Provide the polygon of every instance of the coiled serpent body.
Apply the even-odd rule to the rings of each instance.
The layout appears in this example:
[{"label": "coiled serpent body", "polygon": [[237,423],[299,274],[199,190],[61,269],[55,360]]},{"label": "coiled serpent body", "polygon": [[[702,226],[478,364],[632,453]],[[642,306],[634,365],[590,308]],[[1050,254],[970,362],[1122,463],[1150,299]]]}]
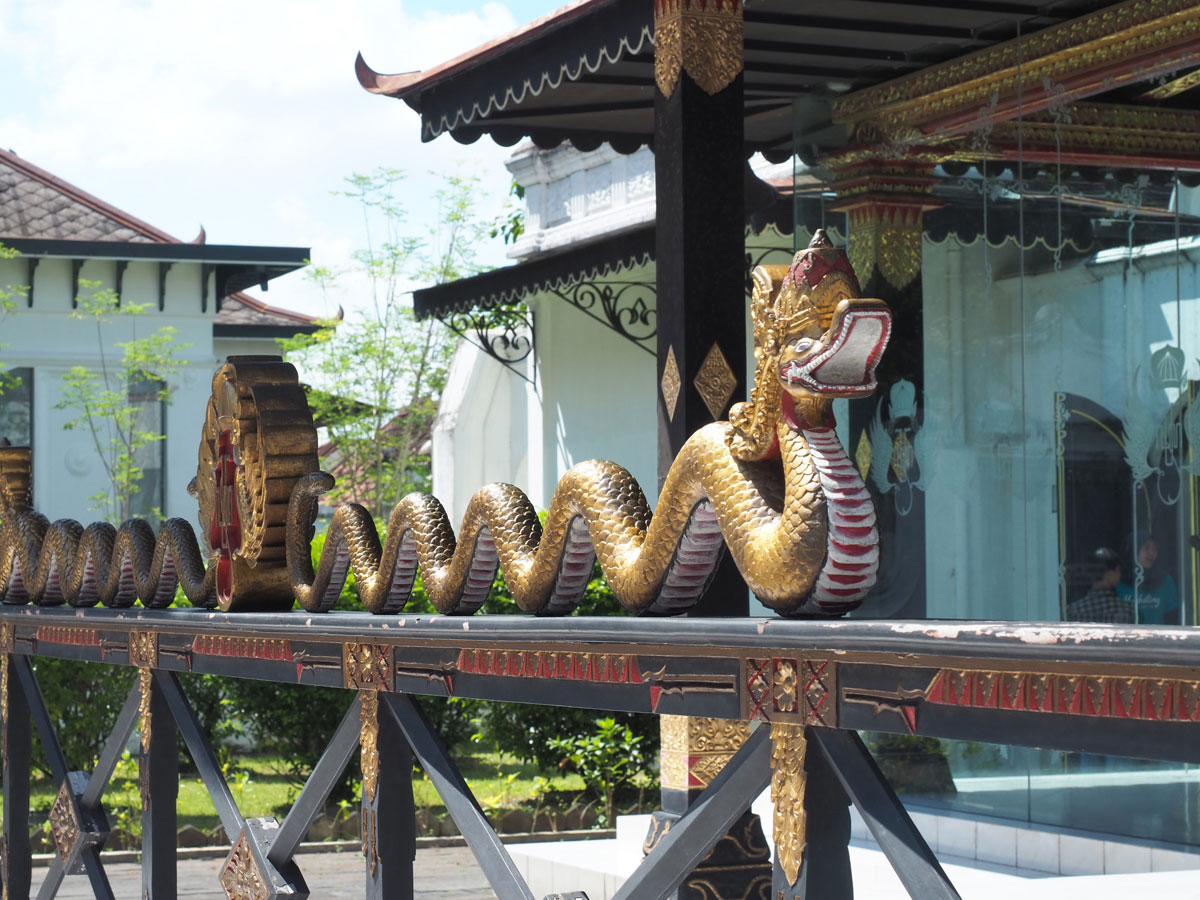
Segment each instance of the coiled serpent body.
[{"label": "coiled serpent body", "polygon": [[890,333],[890,315],[880,301],[862,299],[846,258],[819,233],[811,248],[798,254],[791,267],[760,267],[755,273],[756,376],[752,402],[733,407],[730,422],[716,422],[692,434],[671,466],[653,514],[635,478],[615,463],[591,459],[569,470],[554,491],[543,528],[531,502],[513,485],[494,483],[471,498],[457,537],[441,504],[428,494],[410,494],[393,509],[382,545],[370,513],[356,503],[338,506],[315,572],[310,560],[304,524],[314,517],[319,496],[333,486],[333,478],[320,472],[298,480],[289,508],[288,565],[297,600],[309,611],[331,609],[351,568],[363,603],[374,612],[397,612],[408,601],[418,568],[431,603],[442,613],[469,614],[484,603],[498,566],[517,604],[528,613],[567,613],[579,603],[596,557],[613,592],[628,610],[642,614],[673,614],[687,609],[702,596],[726,545],[757,598],[784,614],[839,614],[857,605],[874,583],[878,554],[874,510],[865,487],[830,427],[832,397],[864,395],[874,389],[874,370]]},{"label": "coiled serpent body", "polygon": [[94,523],[85,527],[75,520],[61,519],[52,523],[36,512],[7,510],[0,524],[0,595],[6,603],[32,603],[54,605],[127,607],[137,600],[149,608],[167,607],[175,597],[177,585],[182,587],[189,601],[198,606],[215,606],[214,570],[207,570],[193,528],[182,518],[164,521],[157,536],[146,522],[136,519],[125,521],[118,529],[107,523]]},{"label": "coiled serpent body", "polygon": [[315,470],[315,430],[293,368],[274,357],[232,357],[215,375],[193,492],[200,501],[204,551],[187,521],[168,519],[156,536],[144,521],[84,526],[70,519],[51,523],[30,508],[29,451],[0,447],[0,597],[7,603],[130,606],[167,606],[179,584],[192,604],[230,609],[282,609],[297,601],[310,612],[332,609],[352,569],[364,607],[375,613],[397,613],[411,596],[418,569],[430,601],[444,614],[473,614],[487,598],[499,567],[518,606],[533,614],[567,614],[579,603],[597,559],[615,595],[630,612],[656,615],[681,613],[702,597],[726,546],[756,597],[782,614],[840,614],[857,605],[875,583],[879,539],[870,496],[832,429],[831,399],[869,394],[892,322],[882,302],[862,298],[846,257],[819,234],[789,267],[758,267],[754,273],[755,378],[750,401],[733,406],[729,421],[714,422],[691,435],[672,464],[653,512],[635,479],[616,463],[591,459],[568,470],[552,496],[544,527],[529,499],[511,484],[491,484],[472,496],[457,536],[441,504],[429,494],[409,494],[391,512],[384,544],[368,511],[353,503],[337,507],[315,571],[310,547],[319,498],[334,486],[333,477]]}]

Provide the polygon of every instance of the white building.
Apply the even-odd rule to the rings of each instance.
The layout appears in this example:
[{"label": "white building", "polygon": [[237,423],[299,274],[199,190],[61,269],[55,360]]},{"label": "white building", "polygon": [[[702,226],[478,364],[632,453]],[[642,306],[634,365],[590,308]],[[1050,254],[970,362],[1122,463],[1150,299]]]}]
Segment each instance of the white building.
[{"label": "white building", "polygon": [[[185,243],[59,179],[9,151],[0,151],[0,242],[20,255],[0,262],[0,286],[25,288],[16,310],[0,317],[0,366],[19,379],[21,385],[0,398],[0,440],[34,447],[35,506],[49,518],[87,516],[90,497],[106,489],[105,472],[88,433],[63,429],[74,413],[56,407],[62,396],[62,375],[74,365],[98,368],[102,349],[110,360],[121,353],[116,344],[173,325],[179,342],[189,345],[179,353],[187,363],[174,385],[173,402],[151,414],[160,420],[166,439],[151,449],[136,508],[194,520],[196,501],[186,494],[186,485],[195,472],[200,433],[215,366],[229,354],[279,354],[274,339],[317,329],[311,318],[266,304],[240,291],[304,266],[308,249],[207,244],[203,230],[195,242]],[[82,279],[116,291],[123,302],[145,305],[144,315],[115,317],[102,329],[102,345],[92,322],[71,318]]]},{"label": "white building", "polygon": [[[659,483],[657,454],[654,229],[655,214],[654,157],[648,148],[624,156],[606,145],[585,153],[566,145],[546,152],[526,143],[506,164],[525,192],[525,231],[508,254],[521,264],[416,293],[417,314],[434,314],[466,337],[456,352],[433,432],[433,490],[456,522],[474,491],[493,481],[517,484],[539,509],[546,507],[560,478],[574,464],[592,458],[612,459],[632,471],[653,505]],[[792,251],[790,228],[791,199],[780,197],[769,225],[747,233],[747,253],[754,263],[789,261]],[[791,163],[781,167],[760,167],[759,177],[792,185]],[[508,313],[509,332],[495,320],[511,303],[523,303],[529,315]]]}]

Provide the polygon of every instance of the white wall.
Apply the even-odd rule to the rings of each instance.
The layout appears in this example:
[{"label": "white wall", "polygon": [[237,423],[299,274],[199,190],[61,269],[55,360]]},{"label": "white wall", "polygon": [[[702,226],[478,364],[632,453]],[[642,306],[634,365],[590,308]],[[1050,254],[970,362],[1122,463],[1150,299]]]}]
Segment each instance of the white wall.
[{"label": "white wall", "polygon": [[[527,415],[536,404],[530,398],[534,388],[517,374],[482,352],[476,345],[464,340],[457,345],[432,431],[433,494],[442,502],[456,529],[471,497],[480,487],[499,481],[513,483],[530,494],[535,505],[542,506],[540,494],[529,477],[529,449]],[[522,372],[531,373],[533,368],[531,358],[517,365]]]},{"label": "white wall", "polygon": [[[34,460],[35,504],[49,518],[69,517],[89,521],[97,516],[89,507],[91,496],[105,489],[107,478],[87,431],[63,429],[74,413],[55,408],[61,397],[62,375],[73,365],[99,368],[100,354],[95,323],[71,318],[72,274],[70,260],[46,259],[36,269],[33,308],[22,305],[0,325],[0,366],[34,368]],[[166,412],[164,514],[196,520],[196,502],[185,492],[188,481],[195,475],[198,446],[216,358],[212,339],[213,302],[201,313],[200,264],[175,264],[166,278],[165,310],[157,311],[158,268],[156,263],[131,261],[124,275],[122,300],[126,303],[147,304],[144,315],[115,317],[101,330],[108,360],[119,358],[117,343],[150,334],[167,324],[178,330],[177,341],[190,344],[178,354],[189,364],[174,381],[175,398]],[[115,262],[89,259],[79,275],[115,288]],[[21,284],[26,280],[25,260],[0,261],[0,284]]]}]

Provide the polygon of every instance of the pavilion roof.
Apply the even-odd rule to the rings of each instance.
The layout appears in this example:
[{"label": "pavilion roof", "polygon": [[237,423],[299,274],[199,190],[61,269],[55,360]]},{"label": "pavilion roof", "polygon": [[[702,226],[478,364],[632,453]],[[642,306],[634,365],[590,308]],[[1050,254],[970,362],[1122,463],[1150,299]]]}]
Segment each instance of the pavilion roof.
[{"label": "pavilion roof", "polygon": [[[579,0],[510,34],[426,71],[394,75],[376,73],[359,55],[355,70],[365,90],[400,99],[421,114],[423,141],[447,133],[468,144],[485,134],[504,146],[528,137],[543,148],[569,140],[580,149],[591,149],[605,141],[625,153],[653,140],[654,104],[653,4],[648,0]],[[818,140],[835,144],[845,140],[844,130],[830,123],[832,101],[846,94],[896,79],[1112,5],[1104,0],[840,0],[835,4],[813,0],[745,0],[745,137],[747,152],[760,151],[775,161],[791,156],[795,121],[804,121]]]}]

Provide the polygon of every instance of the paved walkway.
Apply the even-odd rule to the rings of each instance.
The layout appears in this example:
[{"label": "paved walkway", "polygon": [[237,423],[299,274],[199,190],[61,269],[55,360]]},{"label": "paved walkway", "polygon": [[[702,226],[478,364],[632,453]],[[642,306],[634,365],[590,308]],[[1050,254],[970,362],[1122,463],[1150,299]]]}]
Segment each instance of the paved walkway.
[{"label": "paved walkway", "polygon": [[[419,900],[496,900],[467,847],[419,849],[415,866],[415,897]],[[335,853],[303,854],[297,858],[313,898],[361,898],[364,894],[364,864],[360,854],[349,852]],[[217,878],[223,860],[181,860],[178,865],[178,897],[188,900],[226,900]],[[134,863],[118,863],[105,866],[116,900],[141,900],[140,866]],[[93,897],[87,877],[72,876],[65,879],[57,896],[63,900],[82,900]],[[33,872],[32,896],[36,894],[47,869],[37,867]]]}]

